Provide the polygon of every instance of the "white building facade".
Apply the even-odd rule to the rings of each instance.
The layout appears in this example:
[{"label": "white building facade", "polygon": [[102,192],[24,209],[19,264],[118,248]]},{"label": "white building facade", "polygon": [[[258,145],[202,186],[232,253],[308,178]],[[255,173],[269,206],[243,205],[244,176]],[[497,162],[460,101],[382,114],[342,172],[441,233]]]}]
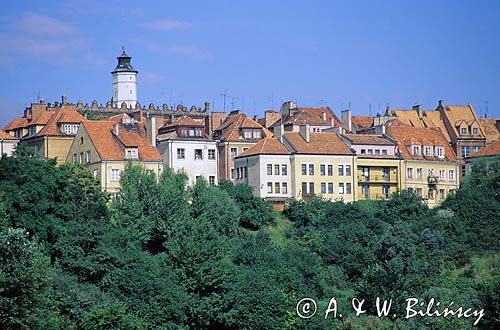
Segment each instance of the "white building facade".
[{"label": "white building facade", "polygon": [[128,108],[134,108],[137,102],[137,77],[138,71],[131,66],[131,57],[123,51],[121,55],[117,57],[118,63],[115,69],[111,72],[113,76],[113,107],[121,107],[122,103],[126,104]]}]

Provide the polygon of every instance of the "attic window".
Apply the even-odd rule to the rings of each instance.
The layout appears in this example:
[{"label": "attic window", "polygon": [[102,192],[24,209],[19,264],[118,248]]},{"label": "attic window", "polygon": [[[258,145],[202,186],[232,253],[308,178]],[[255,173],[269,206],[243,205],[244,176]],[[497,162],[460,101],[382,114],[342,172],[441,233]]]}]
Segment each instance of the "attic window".
[{"label": "attic window", "polygon": [[461,135],[466,135],[467,133],[467,128],[461,128]]},{"label": "attic window", "polygon": [[473,135],[478,135],[478,128],[473,128],[472,131],[473,131]]},{"label": "attic window", "polygon": [[77,124],[64,124],[63,127],[64,133],[68,135],[75,135],[77,133],[79,125]]},{"label": "attic window", "polygon": [[127,148],[126,151],[126,158],[129,159],[137,159],[138,157],[138,148]]},{"label": "attic window", "polygon": [[425,146],[424,149],[424,155],[427,156],[432,156],[432,146]]},{"label": "attic window", "polygon": [[435,155],[438,157],[443,158],[444,156],[444,151],[443,147],[436,147],[435,150]]}]

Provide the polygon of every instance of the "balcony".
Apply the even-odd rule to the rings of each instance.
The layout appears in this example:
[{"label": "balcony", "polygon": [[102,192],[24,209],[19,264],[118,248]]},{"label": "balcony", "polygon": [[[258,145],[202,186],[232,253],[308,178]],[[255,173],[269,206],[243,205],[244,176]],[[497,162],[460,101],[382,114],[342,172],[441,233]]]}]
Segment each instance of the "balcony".
[{"label": "balcony", "polygon": [[387,183],[397,183],[396,179],[394,176],[386,175],[371,175],[367,176],[362,175],[358,176],[358,178],[359,183],[360,182]]},{"label": "balcony", "polygon": [[429,176],[427,180],[428,181],[428,185],[433,186],[435,186],[438,182],[438,177],[436,176]]},{"label": "balcony", "polygon": [[386,200],[390,199],[390,193],[373,193],[369,194],[363,193],[359,196],[359,199],[364,200]]}]

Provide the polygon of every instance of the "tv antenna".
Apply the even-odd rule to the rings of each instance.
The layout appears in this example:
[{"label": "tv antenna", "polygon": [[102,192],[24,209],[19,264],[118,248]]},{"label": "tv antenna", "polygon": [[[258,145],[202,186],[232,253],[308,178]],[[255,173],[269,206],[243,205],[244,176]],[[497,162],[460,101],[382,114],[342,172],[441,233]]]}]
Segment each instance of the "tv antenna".
[{"label": "tv antenna", "polygon": [[223,96],[223,111],[226,112],[226,99],[228,96],[227,91],[229,90],[226,88],[225,87],[224,92],[223,94],[218,94],[221,96]]}]

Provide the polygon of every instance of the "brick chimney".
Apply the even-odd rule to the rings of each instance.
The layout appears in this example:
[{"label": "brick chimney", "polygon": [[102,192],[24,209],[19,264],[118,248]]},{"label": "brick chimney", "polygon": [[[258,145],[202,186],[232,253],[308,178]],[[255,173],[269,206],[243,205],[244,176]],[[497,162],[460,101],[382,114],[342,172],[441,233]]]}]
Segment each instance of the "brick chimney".
[{"label": "brick chimney", "polygon": [[417,111],[419,118],[421,119],[423,115],[422,107],[419,103],[418,105],[414,105],[412,108],[412,109]]},{"label": "brick chimney", "polygon": [[210,102],[206,101],[204,104],[205,108],[204,108],[206,113],[209,113],[210,109]]},{"label": "brick chimney", "polygon": [[62,101],[61,105],[66,105],[67,103],[67,97],[64,95],[62,95],[61,100]]}]

